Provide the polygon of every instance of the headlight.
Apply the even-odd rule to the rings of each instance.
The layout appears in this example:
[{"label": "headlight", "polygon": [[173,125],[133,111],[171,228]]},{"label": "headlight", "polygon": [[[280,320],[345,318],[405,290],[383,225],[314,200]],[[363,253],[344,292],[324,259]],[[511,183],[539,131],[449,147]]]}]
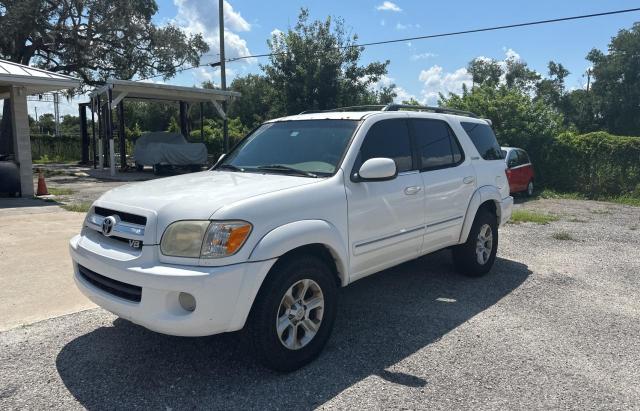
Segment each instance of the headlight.
[{"label": "headlight", "polygon": [[161,241],[161,253],[168,256],[200,258],[218,258],[233,255],[242,247],[252,228],[251,224],[244,221],[179,221],[172,224],[166,229]]},{"label": "headlight", "polygon": [[234,254],[241,248],[251,231],[252,227],[250,223],[243,221],[230,221],[226,222],[212,222],[202,243],[201,258],[217,258],[229,256]]},{"label": "headlight", "polygon": [[199,257],[203,239],[208,226],[210,225],[210,221],[179,221],[170,225],[164,232],[161,242],[161,253],[168,256],[187,257]]}]

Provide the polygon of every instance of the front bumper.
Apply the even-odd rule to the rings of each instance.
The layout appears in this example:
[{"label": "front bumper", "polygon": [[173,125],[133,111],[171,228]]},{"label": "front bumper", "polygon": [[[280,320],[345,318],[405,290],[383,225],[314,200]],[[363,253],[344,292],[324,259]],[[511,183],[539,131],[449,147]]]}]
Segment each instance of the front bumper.
[{"label": "front bumper", "polygon": [[[184,336],[202,336],[238,330],[243,327],[259,288],[276,259],[217,267],[189,266],[162,264],[150,256],[157,255],[157,246],[144,246],[145,250],[140,255],[132,256],[105,249],[105,253],[97,252],[102,248],[90,237],[78,235],[70,239],[70,253],[73,261],[75,282],[80,290],[94,303],[119,316],[154,331],[166,334]],[[80,265],[104,277],[142,288],[140,302],[133,302],[115,295],[89,282],[79,272]],[[179,292],[191,293],[196,299],[196,309],[191,312],[182,308],[178,301]]]},{"label": "front bumper", "polygon": [[514,201],[514,199],[511,195],[507,197],[502,199],[500,206],[501,207],[500,214],[500,226],[504,225],[507,222],[511,219]]}]

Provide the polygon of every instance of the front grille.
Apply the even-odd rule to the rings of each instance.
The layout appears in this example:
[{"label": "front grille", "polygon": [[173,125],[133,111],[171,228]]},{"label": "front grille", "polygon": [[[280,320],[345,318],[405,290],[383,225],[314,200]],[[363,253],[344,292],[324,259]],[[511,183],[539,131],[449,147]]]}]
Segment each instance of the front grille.
[{"label": "front grille", "polygon": [[143,226],[145,226],[147,221],[146,217],[115,210],[108,209],[101,207],[94,207],[94,213],[101,216],[105,217],[113,215],[117,215],[122,221]]},{"label": "front grille", "polygon": [[96,287],[104,291],[124,299],[134,302],[140,302],[141,300],[142,288],[138,286],[132,285],[109,278],[94,272],[82,266],[78,265],[80,276],[85,280]]}]

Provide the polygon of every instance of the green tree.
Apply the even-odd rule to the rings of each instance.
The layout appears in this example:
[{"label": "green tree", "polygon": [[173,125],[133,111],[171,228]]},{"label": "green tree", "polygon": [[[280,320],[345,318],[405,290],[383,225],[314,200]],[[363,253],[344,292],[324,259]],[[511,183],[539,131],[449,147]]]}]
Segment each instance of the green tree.
[{"label": "green tree", "polygon": [[640,135],[640,22],[636,22],[631,29],[622,29],[611,41],[606,54],[594,48],[586,57],[593,65],[592,73],[594,80],[591,90],[594,95],[599,113],[595,114],[602,117],[604,126],[610,133],[628,135]]},{"label": "green tree", "polygon": [[570,73],[563,65],[550,60],[548,64],[548,78],[542,79],[536,84],[536,95],[546,103],[555,107],[562,111],[563,109],[563,100],[566,94],[565,87],[565,79]]},{"label": "green tree", "polygon": [[231,84],[231,89],[241,93],[242,97],[233,101],[230,105],[228,112],[229,117],[238,117],[243,124],[251,128],[256,126],[267,119],[282,114],[275,110],[275,104],[276,96],[273,88],[265,75],[250,74],[243,77],[239,77],[233,80]]},{"label": "green tree", "polygon": [[55,132],[55,122],[54,115],[50,113],[46,113],[39,116],[37,123],[39,127],[41,133],[45,134],[49,134],[53,135]]},{"label": "green tree", "polygon": [[477,58],[467,64],[467,71],[471,74],[474,87],[475,86],[481,86],[486,85],[492,87],[497,87],[498,84],[503,73],[501,66],[495,59]]},{"label": "green tree", "polygon": [[[201,35],[189,35],[172,24],[157,25],[151,20],[158,10],[155,0],[0,0],[0,25],[2,32],[0,39],[0,58],[27,65],[32,64],[56,72],[79,76],[85,85],[96,85],[111,76],[122,79],[132,79],[135,75],[144,76],[160,74],[167,78],[175,75],[177,68],[185,64],[197,65],[202,54],[209,50]],[[12,152],[11,130],[8,121],[3,121],[0,131],[0,152]],[[4,101],[3,119],[9,118],[9,100]]]},{"label": "green tree", "polygon": [[363,48],[354,46],[357,40],[357,35],[348,35],[343,20],[328,17],[323,21],[310,21],[309,10],[302,8],[296,25],[285,33],[274,34],[268,43],[272,53],[269,64],[261,66],[274,93],[273,108],[274,113],[292,114],[311,109],[324,109],[361,104],[370,104],[375,98],[375,93],[370,88],[386,74],[389,62],[373,62],[363,66],[359,62]]}]

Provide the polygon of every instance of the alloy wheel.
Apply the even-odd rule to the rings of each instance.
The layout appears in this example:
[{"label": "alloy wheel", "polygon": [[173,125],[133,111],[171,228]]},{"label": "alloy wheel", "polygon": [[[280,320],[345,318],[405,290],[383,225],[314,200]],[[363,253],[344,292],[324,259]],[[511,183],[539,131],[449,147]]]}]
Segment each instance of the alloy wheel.
[{"label": "alloy wheel", "polygon": [[486,264],[489,259],[491,255],[493,244],[493,235],[491,227],[489,224],[484,224],[480,229],[478,235],[476,245],[476,257],[478,264],[482,265]]},{"label": "alloy wheel", "polygon": [[276,329],[279,340],[287,349],[296,350],[303,348],[310,343],[317,333],[321,325],[324,311],[324,298],[321,287],[314,281],[310,279],[302,279],[293,284],[287,291],[281,300],[276,319]]}]

